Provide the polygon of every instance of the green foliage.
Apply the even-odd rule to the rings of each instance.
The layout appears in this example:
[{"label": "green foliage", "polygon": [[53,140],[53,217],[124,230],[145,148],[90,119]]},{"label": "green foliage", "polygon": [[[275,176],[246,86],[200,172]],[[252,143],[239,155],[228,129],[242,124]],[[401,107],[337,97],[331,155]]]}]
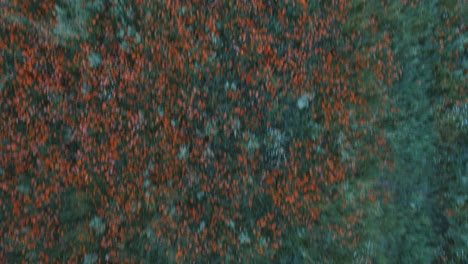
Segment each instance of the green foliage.
[{"label": "green foliage", "polygon": [[440,137],[441,143],[448,146],[452,146],[466,143],[468,139],[468,104],[464,104],[459,106],[455,105],[451,108],[439,114],[438,124],[437,126]]},{"label": "green foliage", "polygon": [[54,29],[54,33],[63,45],[67,45],[67,42],[71,40],[86,40],[89,36],[88,28],[93,25],[91,25],[93,13],[102,12],[103,8],[104,8],[103,1],[89,1],[89,3],[83,3],[83,1],[77,0],[66,0],[62,1],[58,1],[55,5],[55,18],[56,20]]}]

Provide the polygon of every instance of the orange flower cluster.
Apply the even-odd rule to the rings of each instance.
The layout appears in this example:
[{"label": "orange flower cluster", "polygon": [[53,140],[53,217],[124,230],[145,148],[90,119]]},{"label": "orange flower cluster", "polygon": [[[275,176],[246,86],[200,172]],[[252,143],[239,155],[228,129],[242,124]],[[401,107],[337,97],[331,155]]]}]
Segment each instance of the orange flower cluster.
[{"label": "orange flower cluster", "polygon": [[[357,44],[365,34],[372,34],[373,21],[346,36],[340,30],[347,20],[350,1],[319,1],[318,6],[308,5],[306,1],[215,1],[209,5],[204,1],[138,1],[123,7],[119,0],[90,15],[87,38],[76,37],[63,44],[54,37],[53,27],[57,22],[52,19],[41,34],[21,24],[11,22],[7,17],[24,17],[31,25],[39,23],[30,6],[13,3],[14,8],[2,10],[0,49],[2,53],[1,123],[0,128],[1,207],[0,246],[7,255],[16,250],[38,253],[29,256],[32,260],[79,260],[85,255],[96,254],[103,260],[135,260],[129,249],[183,262],[218,257],[232,260],[242,252],[250,252],[246,259],[262,254],[274,257],[288,228],[295,225],[313,228],[326,197],[331,199],[330,188],[356,172],[355,163],[385,151],[384,138],[373,133],[379,109],[368,102],[371,98],[385,98],[385,92],[394,77],[389,39],[387,35],[371,46],[361,47]],[[41,1],[40,19],[54,17],[52,1]],[[359,142],[371,142],[375,136],[379,142],[353,152],[355,159],[342,156]],[[307,94],[308,108],[297,110],[296,100]],[[352,230],[338,229],[336,235],[351,237]],[[143,235],[148,237],[138,250],[132,247]],[[307,127],[314,124],[319,128],[317,134]],[[127,11],[117,16],[119,8]]]}]

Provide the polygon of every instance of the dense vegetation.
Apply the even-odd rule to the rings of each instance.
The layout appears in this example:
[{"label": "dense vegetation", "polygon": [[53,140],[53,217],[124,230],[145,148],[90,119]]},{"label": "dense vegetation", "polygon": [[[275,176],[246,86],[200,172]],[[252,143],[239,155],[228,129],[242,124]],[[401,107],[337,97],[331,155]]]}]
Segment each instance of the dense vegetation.
[{"label": "dense vegetation", "polygon": [[333,1],[191,1],[51,0],[45,1],[10,1],[0,3],[0,180],[0,262],[107,262],[187,262],[374,263],[466,263],[468,259],[468,98],[466,93],[468,69],[467,2],[458,0],[398,1],[337,0]]}]

